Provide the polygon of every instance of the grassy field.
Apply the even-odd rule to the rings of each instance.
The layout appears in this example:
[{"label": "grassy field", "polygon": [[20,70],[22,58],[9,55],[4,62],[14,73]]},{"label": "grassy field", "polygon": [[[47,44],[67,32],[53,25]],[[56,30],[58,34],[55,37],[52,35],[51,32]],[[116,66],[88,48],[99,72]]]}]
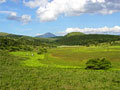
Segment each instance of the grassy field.
[{"label": "grassy field", "polygon": [[[119,71],[120,67],[120,46],[112,46],[108,47],[68,47],[62,48],[52,49],[50,52],[49,56],[47,58],[49,59],[50,57],[50,60],[46,60],[50,63],[51,61],[58,64],[65,62],[65,66],[67,64],[76,66],[80,66],[84,68],[86,61],[90,60],[88,59],[97,58],[105,58],[110,61],[112,62],[113,69],[118,69]],[[58,62],[60,63],[57,63]]]},{"label": "grassy field", "polygon": [[[35,52],[13,52],[9,54],[6,52],[0,52],[0,90],[120,90],[120,46],[113,46],[109,47],[65,47],[50,49],[48,53],[46,54],[39,55]],[[91,58],[101,58],[104,57],[112,62],[112,69],[108,70],[86,70],[84,69],[86,61]]]},{"label": "grassy field", "polygon": [[[38,66],[44,67],[48,67],[65,68],[76,68],[83,69],[85,68],[85,64],[89,59],[96,58],[105,58],[110,61],[112,62],[112,69],[117,70],[119,70],[120,68],[120,46],[112,46],[110,47],[106,47],[108,48],[102,47],[64,47],[60,48],[50,49],[48,53],[46,54],[39,55],[35,52],[12,52],[11,54],[18,56],[20,56],[28,58],[27,60],[22,62],[23,65],[35,67],[40,67]],[[34,56],[31,55],[34,54]]]}]

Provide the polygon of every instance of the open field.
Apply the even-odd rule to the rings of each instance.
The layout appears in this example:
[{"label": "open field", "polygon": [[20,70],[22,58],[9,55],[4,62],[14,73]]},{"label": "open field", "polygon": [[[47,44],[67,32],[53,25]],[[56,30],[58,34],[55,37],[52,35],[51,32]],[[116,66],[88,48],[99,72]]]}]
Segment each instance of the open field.
[{"label": "open field", "polygon": [[[109,47],[66,47],[50,49],[48,53],[40,55],[39,55],[35,52],[14,52],[10,53],[10,55],[6,52],[0,52],[0,67],[1,65],[0,72],[0,90],[119,90],[120,88],[120,46],[111,46]],[[113,66],[111,70],[105,70],[107,71],[101,70],[84,70],[85,64],[88,59],[93,58],[101,58],[104,57],[112,62],[112,66]]]},{"label": "open field", "polygon": [[86,61],[90,60],[88,59],[97,58],[105,58],[110,61],[112,62],[113,69],[120,69],[120,46],[110,46],[108,47],[65,47],[61,48],[53,49],[50,51],[50,55],[46,58],[50,58],[50,60],[46,60],[50,63],[50,61],[55,61],[54,63],[60,62],[59,63],[59,64],[65,62],[66,62],[65,65],[68,64],[70,64],[76,66],[83,66],[84,68]]},{"label": "open field", "polygon": [[[112,69],[119,70],[120,68],[120,47],[118,46],[113,46],[109,47],[105,48],[107,47],[65,47],[52,49],[51,48],[47,54],[38,55],[36,52],[12,52],[11,54],[19,56],[22,56],[27,58],[29,59],[23,62],[22,63],[27,66],[31,66],[35,67],[40,66],[44,67],[48,67],[51,66],[49,67],[65,68],[81,68],[81,69],[85,68],[85,64],[89,59],[96,58],[105,58],[112,62]],[[34,54],[34,56],[31,55]]]}]

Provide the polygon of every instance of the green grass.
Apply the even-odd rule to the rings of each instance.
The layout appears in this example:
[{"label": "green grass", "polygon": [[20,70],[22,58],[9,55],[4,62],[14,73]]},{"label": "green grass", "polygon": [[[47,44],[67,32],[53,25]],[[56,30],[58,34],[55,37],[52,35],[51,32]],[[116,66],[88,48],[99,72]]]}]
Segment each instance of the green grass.
[{"label": "green grass", "polygon": [[[12,52],[11,54],[16,56],[20,56],[26,58],[26,60],[21,62],[22,65],[32,67],[49,67],[62,68],[82,68],[78,66],[71,66],[67,65],[69,66],[65,65],[61,65],[53,63],[54,64],[49,63],[45,63],[43,62],[47,61],[48,54],[44,54],[40,55],[35,52]],[[33,53],[34,56],[32,56]]]},{"label": "green grass", "polygon": [[120,54],[119,56],[120,50],[120,46],[110,46],[109,48],[101,47],[70,47],[60,48],[52,49],[50,50],[48,55],[45,58],[47,59],[43,60],[42,59],[42,63],[49,64],[54,64],[73,66],[78,66],[82,68],[85,68],[85,64],[89,59],[94,58],[105,58],[110,61],[112,62],[112,69],[116,69],[116,70],[118,69],[119,71],[120,67]]},{"label": "green grass", "polygon": [[[0,52],[0,90],[120,90],[120,67],[119,69],[120,61],[119,62],[120,57],[119,54],[120,46],[114,47],[116,46],[111,46],[113,47],[109,47],[109,51],[106,49],[102,47],[73,47],[50,49],[48,53],[47,54],[39,55],[35,52],[13,52],[9,54],[6,52]],[[106,57],[106,58],[112,62],[114,67],[112,68],[115,70],[84,70],[83,68],[85,63],[88,58],[95,58],[102,57]],[[31,55],[34,54],[34,56]]]},{"label": "green grass", "polygon": [[[38,55],[37,53],[33,52],[12,52],[11,54],[15,55],[16,56],[21,56],[25,58],[26,58],[26,60],[21,62],[22,65],[30,66],[35,67],[39,67],[39,66],[43,67],[47,67],[47,65],[41,63],[38,61],[44,59],[44,54],[42,55]],[[32,55],[33,53],[33,57]]]},{"label": "green grass", "polygon": [[[110,61],[112,62],[112,69],[117,70],[119,70],[120,68],[120,54],[119,56],[120,50],[120,46],[113,46],[109,47],[106,47],[108,48],[102,47],[70,47],[60,48],[50,49],[48,53],[46,54],[39,55],[35,52],[12,52],[11,54],[18,56],[26,57],[28,59],[24,61],[23,60],[22,64],[28,66],[37,67],[41,66],[42,67],[48,67],[65,68],[79,68],[83,69],[85,68],[85,64],[89,59],[94,58],[105,58]],[[31,55],[34,54],[34,56]]]}]

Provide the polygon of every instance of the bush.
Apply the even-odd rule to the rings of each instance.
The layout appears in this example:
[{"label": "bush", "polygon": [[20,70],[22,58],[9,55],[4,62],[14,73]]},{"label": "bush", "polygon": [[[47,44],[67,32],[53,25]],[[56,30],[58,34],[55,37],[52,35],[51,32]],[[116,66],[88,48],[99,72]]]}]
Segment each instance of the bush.
[{"label": "bush", "polygon": [[10,47],[10,51],[9,49],[10,52],[19,51],[19,48],[17,47]]},{"label": "bush", "polygon": [[43,54],[43,52],[42,51],[38,51],[37,54]]},{"label": "bush", "polygon": [[29,46],[24,46],[23,50],[24,49],[26,51],[33,51],[33,48]]},{"label": "bush", "polygon": [[47,53],[47,49],[45,48],[40,48],[37,54],[40,54]]},{"label": "bush", "polygon": [[111,68],[111,62],[107,60],[104,58],[102,59],[91,59],[87,61],[86,65],[86,69],[100,70],[106,70],[110,68]]}]

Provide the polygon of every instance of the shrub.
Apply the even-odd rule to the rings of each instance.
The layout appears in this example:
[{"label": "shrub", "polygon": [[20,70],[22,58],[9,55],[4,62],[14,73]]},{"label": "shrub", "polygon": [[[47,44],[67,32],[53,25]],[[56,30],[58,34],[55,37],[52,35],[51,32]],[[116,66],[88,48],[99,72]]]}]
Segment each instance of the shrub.
[{"label": "shrub", "polygon": [[27,51],[33,51],[33,48],[29,46],[24,46],[24,50]]},{"label": "shrub", "polygon": [[87,61],[86,65],[86,69],[100,70],[106,70],[110,68],[111,68],[111,62],[107,60],[104,58],[102,59],[91,59]]},{"label": "shrub", "polygon": [[47,49],[45,48],[40,48],[37,54],[40,54],[47,53]]},{"label": "shrub", "polygon": [[0,46],[0,50],[4,50],[6,48],[4,46]]},{"label": "shrub", "polygon": [[43,52],[42,51],[38,51],[37,54],[43,54]]},{"label": "shrub", "polygon": [[19,48],[17,47],[10,47],[10,51],[9,49],[10,52],[19,51]]}]

